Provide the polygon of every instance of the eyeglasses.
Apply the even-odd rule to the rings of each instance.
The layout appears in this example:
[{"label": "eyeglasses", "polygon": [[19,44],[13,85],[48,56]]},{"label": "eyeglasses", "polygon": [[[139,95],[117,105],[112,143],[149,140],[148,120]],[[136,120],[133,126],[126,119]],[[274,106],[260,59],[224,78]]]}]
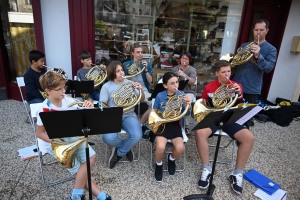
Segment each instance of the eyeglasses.
[{"label": "eyeglasses", "polygon": [[181,59],[184,60],[189,60],[189,58],[182,57]]},{"label": "eyeglasses", "polygon": [[177,81],[175,82],[168,83],[170,84],[168,85],[174,86],[175,84],[179,84],[179,82]]},{"label": "eyeglasses", "polygon": [[55,91],[59,92],[63,92],[67,90],[68,86],[65,86],[59,89],[52,89]]}]

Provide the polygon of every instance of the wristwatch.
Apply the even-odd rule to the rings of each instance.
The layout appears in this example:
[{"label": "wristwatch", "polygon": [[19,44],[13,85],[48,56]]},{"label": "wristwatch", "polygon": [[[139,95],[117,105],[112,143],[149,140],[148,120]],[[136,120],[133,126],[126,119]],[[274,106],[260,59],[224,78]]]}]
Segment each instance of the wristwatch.
[{"label": "wristwatch", "polygon": [[145,69],[145,73],[148,73],[147,69],[146,71]]},{"label": "wristwatch", "polygon": [[189,78],[186,74],[185,81],[188,80],[188,79]]}]

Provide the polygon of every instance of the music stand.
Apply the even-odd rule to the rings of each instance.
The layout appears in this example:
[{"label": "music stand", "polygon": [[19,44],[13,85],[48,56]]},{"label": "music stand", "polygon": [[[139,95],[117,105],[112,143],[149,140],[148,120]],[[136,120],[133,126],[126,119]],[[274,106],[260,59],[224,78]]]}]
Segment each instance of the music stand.
[{"label": "music stand", "polygon": [[79,94],[82,93],[93,93],[94,91],[94,82],[93,80],[89,81],[70,80],[69,79],[67,83],[68,87],[65,93],[71,93],[74,98],[75,93]]},{"label": "music stand", "polygon": [[[97,109],[90,109],[70,110],[55,112],[41,112],[40,116],[46,131],[50,139],[67,137],[80,136],[84,136],[86,145],[86,155],[87,169],[89,192],[89,199],[91,200],[92,198],[91,178],[90,165],[89,151],[88,144],[88,135],[92,135],[112,133],[121,131],[122,123],[123,108],[119,107],[112,108],[103,108],[103,110]],[[114,124],[110,124],[113,120]]]},{"label": "music stand", "polygon": [[[217,141],[215,153],[212,167],[212,171],[209,183],[209,187],[206,193],[207,194],[197,194],[189,195],[182,198],[185,200],[200,199],[206,199],[213,200],[212,196],[214,191],[216,187],[212,182],[213,182],[214,173],[219,149],[221,138],[223,126],[228,123],[234,123],[239,119],[246,115],[249,111],[253,110],[253,108],[251,107],[247,107],[243,108],[239,108],[225,111],[218,111],[209,113],[204,119],[193,128],[193,131],[199,129],[207,128],[213,126],[218,126],[219,128],[219,133]],[[250,114],[254,114],[255,116],[254,112]]]}]

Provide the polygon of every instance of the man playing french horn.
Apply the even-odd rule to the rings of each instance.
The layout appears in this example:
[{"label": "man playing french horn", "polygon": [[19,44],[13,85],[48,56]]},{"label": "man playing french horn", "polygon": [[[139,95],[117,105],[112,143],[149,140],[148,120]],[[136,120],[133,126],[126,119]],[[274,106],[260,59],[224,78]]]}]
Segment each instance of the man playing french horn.
[{"label": "man playing french horn", "polygon": [[[37,118],[36,135],[39,139],[39,147],[46,149],[48,153],[55,157],[57,156],[54,148],[53,147],[53,141],[58,139],[49,139],[42,121],[39,115],[40,112],[46,112],[64,110],[68,109],[68,106],[76,101],[72,98],[65,96],[66,86],[65,87],[66,81],[61,75],[56,73],[51,70],[40,77],[39,81],[42,88],[47,94],[47,98],[43,102],[37,114]],[[84,199],[84,189],[88,189],[87,176],[87,171],[85,149],[86,144],[82,143],[75,151],[73,155],[73,160],[66,163],[63,163],[70,173],[75,176],[75,182],[74,186],[70,200],[79,200]],[[100,189],[92,179],[92,191],[93,195],[97,197],[98,200],[111,200],[111,197]],[[92,168],[94,164],[96,159],[96,155],[94,150],[89,146],[90,160],[90,168]],[[67,142],[73,142],[78,141],[78,137],[68,137],[66,138],[61,138],[62,141]],[[93,107],[92,102],[85,100],[83,104],[86,107]],[[75,108],[79,105],[75,104],[72,108]],[[50,147],[52,142],[52,148]]]},{"label": "man playing french horn", "polygon": [[[125,70],[126,76],[131,76],[133,77],[129,79],[133,81],[140,83],[144,92],[145,96],[145,101],[147,101],[149,97],[151,97],[150,89],[149,84],[152,84],[152,67],[151,63],[147,61],[142,59],[143,57],[143,50],[142,46],[137,43],[136,43],[131,47],[131,51],[133,58],[133,59],[129,61],[123,63]],[[140,123],[143,129],[143,132],[147,130],[145,125],[144,127],[143,124],[147,121],[151,108],[149,108],[142,116],[140,120]],[[134,68],[137,67],[137,71],[132,71],[131,68]],[[136,76],[134,74],[140,73],[138,72],[144,69],[141,73]],[[150,106],[152,104],[149,102],[146,103]],[[144,140],[148,136],[143,136]]]},{"label": "man playing french horn", "polygon": [[[233,172],[228,177],[232,188],[235,193],[242,195],[242,187],[243,171],[246,163],[251,153],[254,142],[254,137],[252,133],[244,126],[234,123],[231,124],[227,124],[223,126],[223,131],[227,133],[233,139],[237,140],[238,146],[237,156],[235,168]],[[210,105],[214,105],[216,107],[217,102],[212,101],[212,100],[221,86],[226,85],[228,90],[232,93],[232,97],[238,95],[238,98],[235,104],[243,102],[243,96],[242,89],[241,85],[233,81],[230,81],[229,78],[231,74],[231,70],[230,63],[225,60],[219,60],[215,65],[215,71],[217,78],[216,80],[206,85],[202,94],[201,98],[210,102]],[[207,138],[212,136],[218,129],[217,125],[212,127],[201,129],[196,130],[196,143],[199,155],[202,162],[202,174],[198,183],[198,187],[202,189],[208,188],[212,170],[211,166],[209,164],[209,149],[208,145]]]},{"label": "man playing french horn", "polygon": [[102,137],[103,141],[110,146],[113,146],[113,150],[111,156],[109,160],[109,167],[112,169],[121,158],[126,155],[127,159],[132,162],[134,158],[134,154],[131,150],[133,146],[139,142],[142,137],[142,130],[138,119],[134,111],[134,108],[137,103],[144,100],[144,93],[141,84],[137,82],[133,82],[128,80],[124,78],[125,72],[123,65],[118,61],[113,61],[108,64],[107,70],[107,77],[109,81],[103,85],[100,94],[100,101],[105,104],[109,107],[117,107],[115,106],[123,107],[122,127],[129,136],[124,140],[118,137],[118,133],[103,134]]}]

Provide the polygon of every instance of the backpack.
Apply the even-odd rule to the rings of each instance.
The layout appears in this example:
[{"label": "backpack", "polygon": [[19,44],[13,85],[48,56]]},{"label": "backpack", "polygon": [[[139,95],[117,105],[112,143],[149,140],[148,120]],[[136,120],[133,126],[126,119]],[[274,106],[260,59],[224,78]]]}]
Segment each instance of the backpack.
[{"label": "backpack", "polygon": [[263,114],[269,116],[272,120],[275,123],[280,126],[286,127],[287,126],[292,122],[294,117],[290,107],[279,107],[281,108],[274,109],[270,109],[266,111],[261,111],[260,114]]}]

